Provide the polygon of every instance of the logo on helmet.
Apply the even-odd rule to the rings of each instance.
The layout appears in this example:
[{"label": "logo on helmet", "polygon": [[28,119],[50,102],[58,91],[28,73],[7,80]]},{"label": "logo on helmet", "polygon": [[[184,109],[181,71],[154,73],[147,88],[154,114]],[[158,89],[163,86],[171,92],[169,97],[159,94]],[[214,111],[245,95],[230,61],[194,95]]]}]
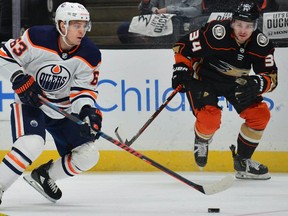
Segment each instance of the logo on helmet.
[{"label": "logo on helmet", "polygon": [[247,1],[242,1],[238,6],[236,10],[234,11],[233,16],[232,16],[235,21],[235,19],[244,21],[249,22],[256,22],[260,15],[260,10],[258,6],[255,2]]},{"label": "logo on helmet", "polygon": [[251,10],[252,6],[248,4],[243,4],[243,11],[249,12]]},{"label": "logo on helmet", "polygon": [[73,20],[86,21],[88,22],[87,27],[87,31],[89,31],[91,30],[91,26],[90,15],[87,9],[82,5],[78,3],[64,2],[66,3],[62,3],[57,9],[55,15],[55,21],[56,27],[58,31],[62,36],[66,36],[67,32],[65,33],[63,33],[60,31],[59,24],[60,21],[63,21],[66,27],[67,28],[68,28],[69,22]]}]

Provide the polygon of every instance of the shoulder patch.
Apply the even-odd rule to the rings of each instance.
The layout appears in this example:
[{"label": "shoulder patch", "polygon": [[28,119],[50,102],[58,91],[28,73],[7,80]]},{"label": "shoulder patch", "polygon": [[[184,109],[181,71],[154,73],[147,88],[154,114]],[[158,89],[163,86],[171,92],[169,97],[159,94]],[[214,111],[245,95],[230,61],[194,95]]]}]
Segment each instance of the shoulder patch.
[{"label": "shoulder patch", "polygon": [[219,40],[223,39],[226,34],[226,31],[224,26],[219,24],[216,24],[212,29],[212,33],[214,37],[218,40]]},{"label": "shoulder patch", "polygon": [[268,37],[263,34],[264,33],[259,33],[257,36],[257,42],[259,46],[263,47],[268,46],[266,45],[270,42],[269,41]]}]

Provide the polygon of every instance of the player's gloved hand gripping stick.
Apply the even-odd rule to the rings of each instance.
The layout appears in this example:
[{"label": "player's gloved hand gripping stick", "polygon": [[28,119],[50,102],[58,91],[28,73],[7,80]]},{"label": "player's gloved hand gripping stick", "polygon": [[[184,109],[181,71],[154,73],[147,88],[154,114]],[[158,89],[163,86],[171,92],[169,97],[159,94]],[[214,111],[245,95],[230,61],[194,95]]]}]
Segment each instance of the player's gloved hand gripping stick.
[{"label": "player's gloved hand gripping stick", "polygon": [[[212,184],[207,185],[203,185],[197,184],[187,179],[172,171],[151,159],[133,149],[127,145],[113,138],[101,131],[98,131],[98,133],[101,137],[130,153],[149,164],[170,175],[175,178],[191,187],[200,192],[204,194],[209,195],[217,193],[225,190],[232,186],[232,185],[234,181],[234,177],[231,175],[229,175],[225,177],[219,181]],[[58,107],[40,95],[38,95],[38,96],[43,104],[49,107],[74,122],[80,125],[86,124],[86,123],[74,116],[68,113],[64,110]]]},{"label": "player's gloved hand gripping stick", "polygon": [[98,131],[100,131],[102,126],[102,114],[100,110],[94,107],[86,106],[84,106],[81,110],[79,114],[79,119],[87,123],[84,127],[82,127],[80,132],[81,136],[94,139],[98,139],[99,138]]},{"label": "player's gloved hand gripping stick", "polygon": [[42,105],[39,100],[38,95],[45,95],[40,87],[35,81],[32,75],[24,74],[23,70],[18,70],[11,76],[10,80],[12,84],[12,88],[18,96],[22,103],[25,104],[35,107],[38,107]]},{"label": "player's gloved hand gripping stick", "polygon": [[263,75],[251,75],[249,76],[242,76],[239,78],[237,78],[235,82],[238,84],[235,90],[235,94],[236,100],[240,103],[247,103],[253,101],[257,96],[262,94],[264,93],[266,89],[268,84],[267,81]]}]

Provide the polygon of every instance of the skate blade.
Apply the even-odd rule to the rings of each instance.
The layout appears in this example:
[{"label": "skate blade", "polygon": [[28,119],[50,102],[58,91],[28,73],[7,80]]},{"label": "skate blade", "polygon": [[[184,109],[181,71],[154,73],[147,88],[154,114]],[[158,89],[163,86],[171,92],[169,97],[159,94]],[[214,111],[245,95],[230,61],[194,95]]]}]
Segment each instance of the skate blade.
[{"label": "skate blade", "polygon": [[235,175],[236,178],[239,179],[255,180],[267,180],[271,178],[271,175],[270,177],[269,173],[264,174],[260,175],[255,175],[250,173],[244,172],[236,172]]},{"label": "skate blade", "polygon": [[205,167],[198,166],[200,172],[202,172],[204,168]]},{"label": "skate blade", "polygon": [[56,203],[57,200],[54,199],[48,196],[39,185],[30,175],[25,175],[27,176],[23,176],[23,179],[31,186],[35,189],[42,195],[47,199],[52,202],[55,203]]}]

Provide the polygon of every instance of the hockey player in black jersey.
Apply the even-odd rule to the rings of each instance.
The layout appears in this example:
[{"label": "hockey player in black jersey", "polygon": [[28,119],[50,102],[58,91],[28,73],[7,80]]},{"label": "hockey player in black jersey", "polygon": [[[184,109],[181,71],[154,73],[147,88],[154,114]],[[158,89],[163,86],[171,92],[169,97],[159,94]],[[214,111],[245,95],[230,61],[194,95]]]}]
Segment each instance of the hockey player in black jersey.
[{"label": "hockey player in black jersey", "polygon": [[240,3],[233,15],[231,20],[215,21],[208,23],[202,28],[192,32],[176,42],[173,48],[175,55],[175,59],[174,70],[172,78],[172,87],[175,88],[179,85],[183,86],[182,91],[187,93],[186,94],[196,119],[194,129],[195,133],[194,154],[196,162],[200,168],[206,166],[208,155],[208,147],[212,140],[214,134],[220,127],[222,110],[218,105],[218,97],[223,96],[235,109],[244,122],[241,126],[237,141],[237,154],[235,145],[230,146],[233,156],[235,169],[237,178],[262,179],[270,179],[268,168],[264,165],[251,159],[252,156],[262,137],[264,131],[270,119],[270,111],[263,99],[262,95],[275,89],[277,85],[277,68],[274,59],[274,47],[267,37],[257,29],[257,24],[260,14],[258,6],[255,2],[245,0]]}]

